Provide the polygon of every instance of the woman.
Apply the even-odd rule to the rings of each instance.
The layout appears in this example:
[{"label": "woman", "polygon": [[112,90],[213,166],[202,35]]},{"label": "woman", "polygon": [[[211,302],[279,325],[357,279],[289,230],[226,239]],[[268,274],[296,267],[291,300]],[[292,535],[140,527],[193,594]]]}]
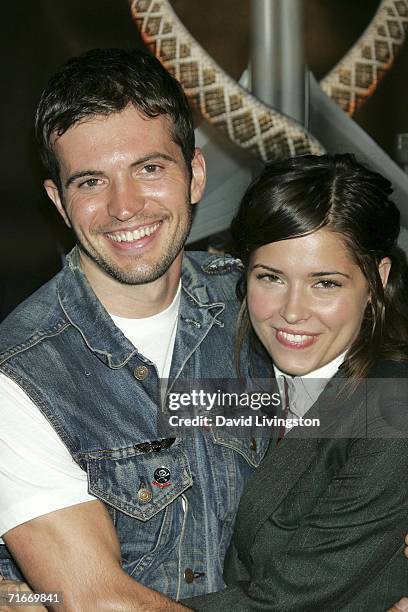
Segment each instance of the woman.
[{"label": "woman", "polygon": [[[341,610],[383,612],[408,591],[408,565],[401,551],[408,521],[408,459],[406,378],[408,371],[408,268],[396,245],[399,229],[399,211],[389,198],[391,187],[387,180],[357,163],[352,155],[331,156],[301,156],[267,167],[246,193],[232,227],[238,253],[245,266],[242,313],[239,336],[254,332],[272,359],[275,374],[288,413],[318,415],[322,421],[318,433],[295,427],[281,432],[282,440],[272,440],[268,455],[243,494],[237,518],[234,538],[225,563],[227,590],[183,602],[194,610],[275,611]],[[311,386],[313,398],[295,388],[311,378],[320,382]]]}]

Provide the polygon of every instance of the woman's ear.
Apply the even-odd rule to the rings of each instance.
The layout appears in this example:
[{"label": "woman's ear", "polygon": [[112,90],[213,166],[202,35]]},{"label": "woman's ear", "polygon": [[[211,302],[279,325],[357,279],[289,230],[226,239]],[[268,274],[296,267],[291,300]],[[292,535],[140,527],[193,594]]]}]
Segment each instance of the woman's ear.
[{"label": "woman's ear", "polygon": [[382,284],[385,289],[386,283],[387,285],[388,278],[392,263],[390,258],[388,257],[384,257],[380,262],[378,266],[378,269]]}]

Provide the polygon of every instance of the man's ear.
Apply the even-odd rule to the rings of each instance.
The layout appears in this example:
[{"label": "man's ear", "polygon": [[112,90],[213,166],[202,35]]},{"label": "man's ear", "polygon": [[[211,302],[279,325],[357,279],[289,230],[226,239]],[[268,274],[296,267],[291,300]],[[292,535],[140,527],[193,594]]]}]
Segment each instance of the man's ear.
[{"label": "man's ear", "polygon": [[382,283],[382,284],[385,289],[386,283],[387,285],[388,278],[392,263],[390,258],[386,257],[380,261],[380,262],[378,266],[379,273]]},{"label": "man's ear", "polygon": [[58,188],[54,182],[50,179],[46,179],[44,182],[44,187],[49,197],[52,201],[63,218],[67,226],[71,228],[71,224],[64,207],[62,202]]},{"label": "man's ear", "polygon": [[195,148],[194,155],[191,165],[192,170],[191,189],[191,203],[195,204],[201,200],[204,191],[206,180],[206,172],[205,161],[201,151],[199,148]]}]

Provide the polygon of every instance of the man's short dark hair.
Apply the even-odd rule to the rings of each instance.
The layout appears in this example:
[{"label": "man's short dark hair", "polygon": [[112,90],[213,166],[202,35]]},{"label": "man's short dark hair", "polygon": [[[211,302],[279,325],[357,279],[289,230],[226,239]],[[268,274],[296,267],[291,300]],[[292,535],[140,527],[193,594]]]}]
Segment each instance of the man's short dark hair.
[{"label": "man's short dark hair", "polygon": [[185,95],[180,84],[166,70],[155,57],[144,52],[118,49],[95,49],[69,60],[50,80],[41,97],[36,115],[35,127],[41,158],[48,175],[55,182],[61,194],[62,188],[59,173],[59,165],[54,150],[55,138],[62,135],[73,125],[96,116],[107,115],[123,111],[130,103],[145,116],[152,117],[167,115],[172,123],[172,136],[176,144],[180,146],[190,175],[195,143],[193,123],[190,109]]}]

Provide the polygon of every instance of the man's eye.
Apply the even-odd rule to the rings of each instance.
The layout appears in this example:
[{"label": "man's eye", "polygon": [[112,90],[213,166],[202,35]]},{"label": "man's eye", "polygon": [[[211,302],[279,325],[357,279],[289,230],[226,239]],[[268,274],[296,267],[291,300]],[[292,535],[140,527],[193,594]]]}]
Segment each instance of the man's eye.
[{"label": "man's eye", "polygon": [[159,166],[156,164],[148,164],[143,167],[143,169],[146,173],[151,174],[158,172],[160,170],[160,166]]},{"label": "man's eye", "polygon": [[79,184],[79,187],[87,187],[92,188],[97,186],[101,183],[101,179],[94,178],[90,178],[84,181]]}]

